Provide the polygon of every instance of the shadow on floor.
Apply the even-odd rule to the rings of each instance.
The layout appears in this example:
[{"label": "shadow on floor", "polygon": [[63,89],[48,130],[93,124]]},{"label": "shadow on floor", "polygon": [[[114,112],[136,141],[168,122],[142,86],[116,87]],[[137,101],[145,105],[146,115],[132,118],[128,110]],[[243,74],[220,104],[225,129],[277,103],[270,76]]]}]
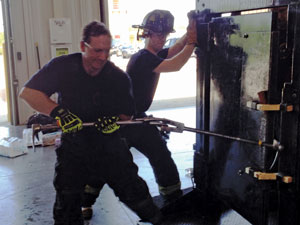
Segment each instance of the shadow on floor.
[{"label": "shadow on floor", "polygon": [[221,202],[215,199],[211,196],[201,192],[197,189],[192,188],[184,189],[184,196],[179,199],[173,203],[163,207],[161,207],[163,204],[163,199],[159,196],[154,197],[155,202],[161,209],[164,215],[164,220],[163,225],[221,225],[250,225],[250,223],[237,213],[233,210],[227,207]]}]

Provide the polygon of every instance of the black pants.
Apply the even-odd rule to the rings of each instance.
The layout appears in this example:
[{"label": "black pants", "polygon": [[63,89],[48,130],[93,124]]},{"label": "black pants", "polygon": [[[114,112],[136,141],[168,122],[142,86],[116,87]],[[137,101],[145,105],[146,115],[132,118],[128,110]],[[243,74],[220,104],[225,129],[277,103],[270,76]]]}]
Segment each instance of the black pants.
[{"label": "black pants", "polygon": [[[159,186],[161,195],[166,195],[171,194],[176,191],[180,190],[180,185],[179,174],[176,165],[173,160],[170,152],[167,147],[166,141],[162,138],[161,134],[156,126],[144,124],[145,125],[128,125],[121,128],[121,135],[127,142],[129,147],[134,147],[148,158],[153,170],[156,180],[156,181]],[[91,177],[88,183],[89,187],[85,190],[93,190],[91,191],[86,191],[84,195],[83,202],[83,206],[87,207],[94,204],[98,195],[104,184],[104,181],[96,180]],[[139,117],[147,116],[144,114]]]},{"label": "black pants", "polygon": [[75,134],[67,134],[62,136],[62,145],[56,149],[57,157],[57,162],[55,168],[55,174],[54,185],[57,193],[54,208],[54,215],[55,225],[83,225],[81,210],[81,199],[85,184],[88,182],[87,175],[88,174],[95,178],[100,178],[112,188],[117,197],[130,208],[137,213],[138,216],[151,222],[151,220],[156,221],[160,214],[156,206],[154,205],[147,186],[144,180],[137,175],[138,168],[133,162],[132,156],[127,150],[126,146],[119,136],[118,131],[110,135],[105,135],[101,134],[93,128],[87,128]]},{"label": "black pants", "polygon": [[121,135],[125,138],[127,142],[129,147],[135,147],[139,151],[145,155],[148,159],[153,169],[156,181],[159,186],[165,187],[175,185],[179,183],[179,176],[178,171],[176,165],[171,156],[171,152],[168,150],[166,142],[162,137],[160,132],[156,126],[150,125],[144,124],[146,125],[129,125],[121,129]]}]

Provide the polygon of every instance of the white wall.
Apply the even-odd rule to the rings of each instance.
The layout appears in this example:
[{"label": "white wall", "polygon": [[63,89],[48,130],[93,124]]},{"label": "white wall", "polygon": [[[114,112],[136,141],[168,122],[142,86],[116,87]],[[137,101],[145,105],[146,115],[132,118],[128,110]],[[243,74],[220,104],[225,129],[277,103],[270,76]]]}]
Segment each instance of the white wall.
[{"label": "white wall", "polygon": [[[18,82],[15,89],[14,89],[16,97],[24,84],[39,68],[38,63],[36,44],[37,42],[38,46],[41,67],[51,59],[51,58],[49,23],[49,18],[71,18],[72,42],[72,48],[73,52],[79,51],[79,44],[81,37],[82,29],[84,25],[93,20],[100,20],[100,5],[99,0],[5,0],[8,1],[10,6],[12,38],[12,44],[13,54],[9,57],[13,57],[15,62],[14,71],[10,69],[10,76],[14,75]],[[19,113],[18,114],[19,118],[16,123],[25,124],[29,116],[33,114],[34,111],[21,100],[16,98]],[[19,52],[22,56],[21,60],[17,59],[17,52]]]}]

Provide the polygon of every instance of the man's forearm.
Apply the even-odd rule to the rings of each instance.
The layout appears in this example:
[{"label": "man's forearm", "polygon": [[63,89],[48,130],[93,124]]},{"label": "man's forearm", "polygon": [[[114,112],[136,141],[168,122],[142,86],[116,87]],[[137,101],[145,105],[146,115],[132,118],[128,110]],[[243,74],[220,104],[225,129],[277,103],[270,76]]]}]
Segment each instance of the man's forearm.
[{"label": "man's forearm", "polygon": [[131,120],[132,118],[133,117],[128,115],[122,114],[119,115],[120,120]]},{"label": "man's forearm", "polygon": [[188,60],[193,52],[195,45],[185,45],[181,52],[180,52],[176,55],[173,57],[169,59],[165,59],[160,65],[153,70],[153,71],[157,73],[168,72],[172,72],[179,71]]},{"label": "man's forearm", "polygon": [[174,56],[180,52],[185,46],[187,41],[187,38],[186,34],[184,35],[178,40],[176,42],[173,46],[169,48],[168,54],[167,58],[170,58]]},{"label": "man's forearm", "polygon": [[30,106],[35,110],[41,113],[48,115],[50,115],[51,111],[58,105],[47,96],[44,93],[34,89],[28,88],[27,89],[26,87],[22,89],[19,95],[20,98],[22,99]]}]

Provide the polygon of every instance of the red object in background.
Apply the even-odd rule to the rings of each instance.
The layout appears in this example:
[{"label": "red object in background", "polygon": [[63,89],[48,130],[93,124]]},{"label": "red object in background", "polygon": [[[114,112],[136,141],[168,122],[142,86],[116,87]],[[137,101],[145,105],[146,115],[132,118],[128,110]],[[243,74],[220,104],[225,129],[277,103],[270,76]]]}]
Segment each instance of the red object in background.
[{"label": "red object in background", "polygon": [[119,9],[119,0],[113,0],[113,7],[114,11],[115,9]]}]

